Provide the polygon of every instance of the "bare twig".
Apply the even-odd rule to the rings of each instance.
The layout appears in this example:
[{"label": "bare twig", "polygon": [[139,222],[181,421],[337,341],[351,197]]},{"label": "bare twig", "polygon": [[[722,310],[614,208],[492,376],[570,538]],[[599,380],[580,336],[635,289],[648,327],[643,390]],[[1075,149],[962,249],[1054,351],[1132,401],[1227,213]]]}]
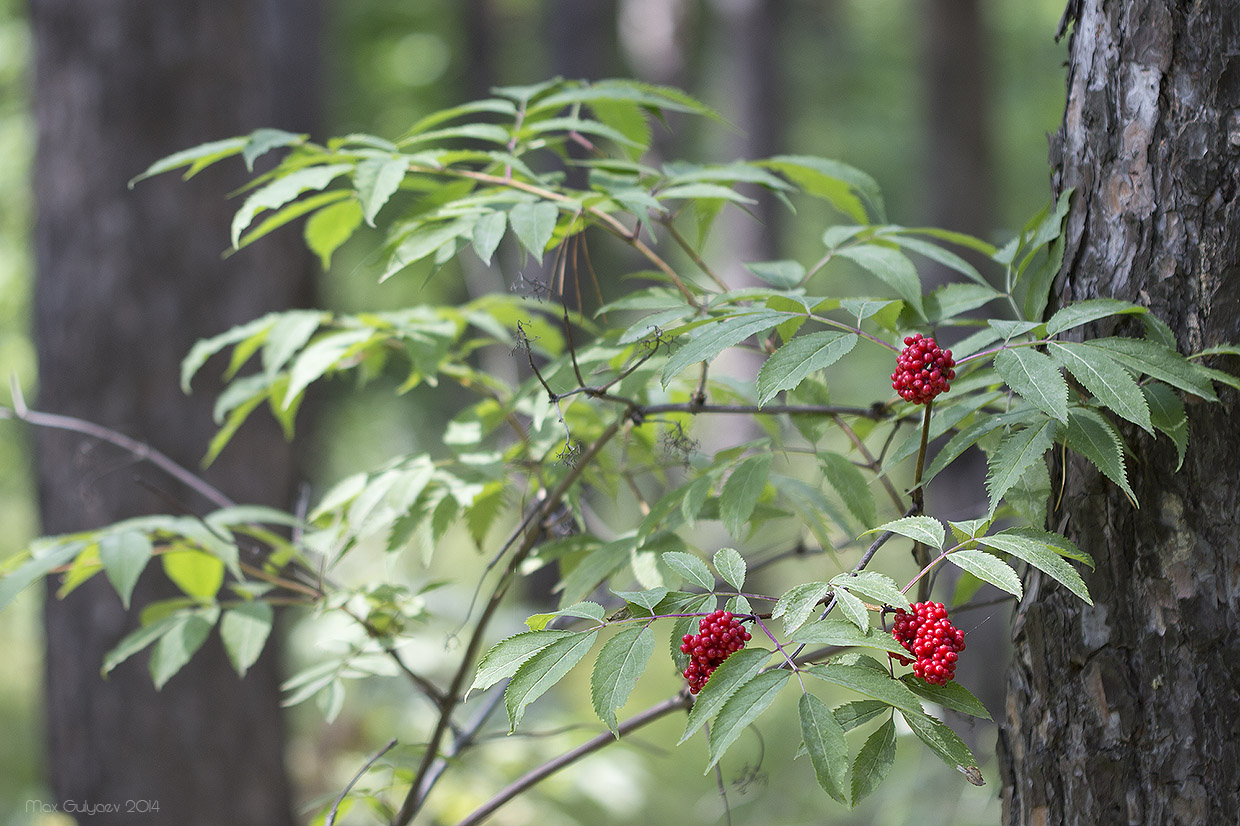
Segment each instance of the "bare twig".
[{"label": "bare twig", "polygon": [[385,754],[398,744],[394,737],[379,751],[368,760],[349,782],[334,803],[325,820],[324,826],[333,826],[340,806],[348,794],[366,772]]}]

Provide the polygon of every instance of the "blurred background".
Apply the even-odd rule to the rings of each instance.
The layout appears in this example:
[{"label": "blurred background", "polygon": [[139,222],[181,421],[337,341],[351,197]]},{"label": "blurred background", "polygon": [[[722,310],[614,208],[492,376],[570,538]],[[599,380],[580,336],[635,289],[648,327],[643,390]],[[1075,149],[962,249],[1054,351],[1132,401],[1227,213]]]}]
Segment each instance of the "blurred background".
[{"label": "blurred background", "polygon": [[[657,144],[662,156],[712,161],[786,153],[828,156],[861,168],[880,181],[893,223],[936,225],[1002,241],[1048,198],[1046,134],[1057,129],[1063,106],[1065,45],[1053,40],[1064,0],[417,0],[324,0],[319,40],[299,46],[319,53],[319,137],[359,130],[393,138],[429,111],[483,95],[491,85],[531,83],[553,75],[586,78],[625,76],[682,87],[720,111],[736,130],[703,129],[701,123],[674,123]],[[14,375],[32,400],[38,397],[32,321],[34,107],[30,19],[23,0],[0,0],[0,375],[0,404],[10,404],[8,377]],[[634,749],[609,749],[554,778],[533,800],[512,804],[495,822],[529,823],[536,805],[542,823],[720,823],[722,807],[713,779],[701,777],[701,738],[674,753],[664,748],[681,723],[645,731]],[[894,775],[872,800],[850,814],[827,802],[801,765],[736,758],[725,772],[734,823],[966,824],[998,821],[997,779],[988,767],[986,788],[969,787],[922,748],[901,748]],[[0,616],[0,826],[64,823],[55,816],[29,811],[28,800],[51,800],[44,763],[42,590],[31,588]],[[322,399],[303,463],[315,490],[418,443],[408,421],[427,416],[425,396],[393,401],[389,389]],[[326,729],[313,705],[291,711],[287,755],[298,805],[338,790],[386,733],[389,696],[380,693],[350,704]],[[347,247],[316,284],[319,303],[344,311],[453,300],[464,295],[456,279],[397,279],[379,289],[365,271],[365,244]],[[16,423],[0,419],[0,560],[18,551],[40,532],[31,433]],[[733,212],[710,254],[722,262],[812,255],[820,241],[813,215],[790,216],[762,203],[755,219]],[[546,738],[512,738],[495,746],[470,780],[494,789],[519,768],[580,741],[581,732]],[[990,625],[999,646],[965,682],[998,715],[1008,609],[1000,607],[961,624]],[[763,731],[767,746],[795,739],[795,709]],[[985,765],[994,750],[994,727],[977,726],[966,735]],[[630,708],[666,695],[673,683],[646,680]],[[289,638],[287,657],[302,659],[314,636],[301,630]],[[156,158],[132,157],[127,179]],[[444,788],[444,798],[472,799],[468,790]],[[249,128],[300,125],[255,121]]]}]

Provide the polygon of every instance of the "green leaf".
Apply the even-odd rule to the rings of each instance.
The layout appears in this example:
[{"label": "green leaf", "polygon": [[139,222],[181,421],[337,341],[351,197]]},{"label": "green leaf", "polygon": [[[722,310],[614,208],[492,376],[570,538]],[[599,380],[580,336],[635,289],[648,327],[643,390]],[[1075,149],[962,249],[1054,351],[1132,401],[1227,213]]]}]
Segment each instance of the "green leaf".
[{"label": "green leaf", "polygon": [[141,626],[123,637],[111,651],[105,656],[100,673],[105,676],[132,656],[150,645],[184,621],[186,616],[184,613],[175,613]]},{"label": "green leaf", "polygon": [[653,631],[648,626],[623,629],[605,643],[600,651],[591,679],[591,697],[595,711],[616,737],[619,737],[616,711],[624,705],[640,677],[644,672],[655,646]]},{"label": "green leaf", "polygon": [[1089,604],[1093,604],[1085,584],[1077,571],[1057,554],[1053,548],[1022,535],[1003,532],[994,535],[979,537],[979,541],[988,546],[1020,558],[1062,584],[1079,597]]},{"label": "green leaf", "polygon": [[278,177],[270,183],[251,194],[232,219],[231,238],[234,248],[239,246],[241,234],[250,224],[256,215],[265,209],[276,209],[293,200],[304,192],[321,190],[342,174],[353,169],[352,163],[310,166]]},{"label": "green leaf", "polygon": [[872,700],[848,702],[834,709],[834,716],[846,732],[854,729],[872,720],[882,714],[890,712],[891,707],[884,702]]},{"label": "green leaf", "polygon": [[781,289],[791,289],[795,287],[804,279],[806,271],[804,266],[795,260],[780,260],[778,261],[756,262],[745,263],[745,267],[763,281],[772,286]]},{"label": "green leaf", "polygon": [[862,601],[845,589],[841,588],[836,591],[834,595],[838,606],[848,619],[861,630],[869,629],[869,612]]},{"label": "green leaf", "polygon": [[814,695],[806,693],[801,696],[798,707],[803,740],[815,772],[819,786],[838,802],[847,804],[846,791],[849,787],[849,752],[844,730],[830,709]]},{"label": "green leaf", "polygon": [[554,612],[535,614],[527,618],[526,623],[529,628],[534,631],[541,631],[549,624],[552,619],[563,616],[588,619],[602,624],[607,611],[598,603],[584,601],[575,603]]},{"label": "green leaf", "polygon": [[1144,397],[1132,376],[1107,353],[1095,348],[1071,342],[1051,342],[1048,346],[1049,350],[1096,399],[1099,403],[1153,434],[1148,407]]},{"label": "green leaf", "polygon": [[131,190],[136,183],[147,178],[184,166],[193,164],[199,169],[209,164],[242,153],[251,139],[247,136],[242,136],[204,143],[192,148],[183,150],[156,161],[143,172],[128,182],[128,186]]},{"label": "green leaf", "polygon": [[674,571],[684,579],[708,592],[713,592],[715,584],[715,578],[704,561],[692,554],[678,551],[670,551],[662,554],[663,561]]},{"label": "green leaf", "polygon": [[874,571],[861,571],[837,575],[831,580],[831,584],[840,586],[860,595],[868,597],[881,605],[888,605],[899,608],[908,608],[911,604],[905,595],[891,577]]},{"label": "green leaf", "polygon": [[253,172],[254,161],[272,149],[304,143],[307,136],[278,129],[268,128],[259,128],[250,134],[242,154],[247,171]]},{"label": "green leaf", "polygon": [[490,265],[494,254],[506,230],[508,218],[504,212],[492,211],[479,218],[474,227],[472,238],[473,247],[478,256],[485,264]]},{"label": "green leaf", "polygon": [[1150,409],[1152,425],[1159,431],[1167,435],[1175,445],[1177,453],[1176,472],[1181,468],[1186,454],[1188,439],[1188,423],[1184,405],[1178,394],[1165,385],[1156,382],[1141,386]]},{"label": "green leaf", "polygon": [[916,696],[902,683],[889,675],[886,671],[873,669],[863,665],[853,665],[838,663],[832,663],[824,665],[814,665],[806,669],[806,673],[833,684],[841,686],[899,709],[921,714],[922,707]]},{"label": "green leaf", "polygon": [[784,618],[785,633],[790,634],[803,625],[826,594],[832,590],[829,582],[809,582],[798,584],[783,594],[776,603],[771,614],[772,619]]},{"label": "green leaf", "polygon": [[99,558],[104,567],[105,573],[120,597],[124,608],[128,610],[133,589],[153,554],[153,545],[147,534],[136,532],[107,533],[99,539]]},{"label": "green leaf", "polygon": [[1123,444],[1113,425],[1099,412],[1086,408],[1075,408],[1069,412],[1069,421],[1065,433],[1067,446],[1087,459],[1125,492],[1134,506],[1140,506],[1128,482],[1124,463]]},{"label": "green leaf", "polygon": [[161,635],[152,652],[149,663],[149,670],[156,689],[161,689],[191,658],[207,639],[218,615],[218,609],[210,611],[196,611],[192,613],[179,615],[177,622],[165,633]]},{"label": "green leaf", "polygon": [[192,347],[181,363],[181,390],[187,394],[191,392],[190,384],[193,377],[210,357],[227,346],[246,340],[271,328],[275,323],[275,317],[267,315],[230,329],[213,337],[197,341]]},{"label": "green leaf", "polygon": [[809,375],[834,363],[852,350],[859,337],[852,333],[836,331],[823,331],[796,337],[779,349],[768,358],[759,372],[757,381],[759,406],[764,405],[781,391],[794,389]]},{"label": "green leaf", "polygon": [[889,719],[869,736],[856,757],[852,769],[852,796],[851,800],[853,807],[876,789],[889,772],[894,762],[895,752],[895,727],[893,719]]},{"label": "green leaf", "polygon": [[523,716],[526,707],[566,675],[589,651],[598,636],[598,630],[573,635],[555,642],[534,654],[517,669],[505,692],[505,703],[510,722],[510,732],[515,730]]},{"label": "green leaf", "polygon": [[337,365],[344,357],[366,342],[375,334],[368,328],[343,330],[322,336],[305,348],[292,363],[288,389],[281,404],[283,408],[288,408],[307,387]]},{"label": "green leaf", "polygon": [[950,561],[962,569],[1008,593],[1015,595],[1019,600],[1023,595],[1023,590],[1019,579],[1011,567],[997,557],[983,551],[975,550],[960,550],[947,555]]},{"label": "green leaf", "polygon": [[1003,533],[1026,537],[1045,545],[1056,553],[1065,558],[1080,562],[1091,569],[1095,569],[1095,563],[1091,555],[1081,550],[1067,538],[1059,534],[1031,527],[1018,527],[1007,530]]},{"label": "green leaf", "polygon": [[912,674],[907,674],[900,678],[914,693],[937,705],[991,721],[991,716],[981,701],[958,682],[952,681],[943,686],[932,684]]},{"label": "green leaf", "polygon": [[946,532],[941,522],[930,516],[911,516],[895,520],[865,532],[861,536],[890,531],[942,550],[946,536]]},{"label": "green leaf", "polygon": [[319,210],[307,221],[304,232],[305,241],[310,250],[318,255],[323,269],[328,271],[333,253],[346,241],[351,237],[362,221],[362,209],[355,200],[344,200]]},{"label": "green leaf", "polygon": [[1060,333],[1099,319],[1118,314],[1146,313],[1147,309],[1129,302],[1108,298],[1098,298],[1075,302],[1054,313],[1047,321],[1047,336],[1054,336]]},{"label": "green leaf", "polygon": [[723,578],[739,592],[743,587],[747,570],[746,562],[740,553],[732,548],[722,548],[715,553],[713,560],[714,566]]},{"label": "green leaf", "polygon": [[266,336],[261,359],[264,373],[272,377],[285,366],[290,358],[306,344],[320,325],[329,319],[329,315],[321,311],[307,310],[294,310],[281,314]]},{"label": "green leaf", "polygon": [[1011,389],[1048,415],[1062,422],[1067,422],[1068,388],[1057,363],[1049,356],[1027,347],[1005,349],[999,352],[994,361],[995,370]]},{"label": "green leaf", "polygon": [[17,568],[0,579],[0,610],[5,607],[16,598],[19,593],[35,581],[41,579],[52,570],[68,562],[78,555],[88,544],[83,541],[73,541],[56,545],[42,552],[25,562]]},{"label": "green leaf", "polygon": [[513,675],[523,663],[533,655],[555,642],[575,635],[571,631],[561,630],[542,630],[519,633],[502,640],[490,649],[480,662],[470,690],[485,690],[496,683]]},{"label": "green leaf", "polygon": [[[884,232],[882,237],[960,273],[974,281],[976,285],[949,284],[945,287],[969,287],[970,302],[981,299],[981,304],[973,303],[969,310],[1003,295],[994,290],[976,268],[966,260],[941,246],[905,234]],[[953,234],[948,240],[957,242],[967,239],[966,245],[988,255],[993,252],[993,246],[973,238],[959,234]],[[940,299],[938,303],[942,310],[955,305],[956,299],[945,301]],[[930,234],[927,230],[905,230],[909,232],[918,232]],[[951,314],[964,311],[964,309],[954,309]]]},{"label": "green leaf", "polygon": [[612,593],[624,600],[631,605],[644,609],[645,613],[652,615],[656,613],[656,607],[659,603],[670,592],[664,587],[657,587],[644,591],[613,591]]},{"label": "green leaf", "polygon": [[926,316],[922,299],[922,288],[915,266],[907,257],[897,250],[870,244],[863,244],[839,249],[836,254],[852,261],[873,274],[886,283],[922,317]]},{"label": "green leaf", "polygon": [[253,396],[232,410],[223,425],[212,438],[202,462],[204,468],[209,466],[218,456],[250,414],[269,397],[265,390]]},{"label": "green leaf", "polygon": [[738,344],[751,336],[763,333],[788,319],[804,317],[800,314],[763,310],[750,313],[744,313],[708,323],[697,330],[694,338],[673,353],[662,371],[662,385],[666,388],[673,378],[684,369],[699,362],[712,360],[724,350]]},{"label": "green leaf", "polygon": [[750,518],[767,483],[772,454],[765,453],[749,457],[740,463],[725,482],[720,497],[720,514],[725,527],[733,537],[739,538],[743,536],[743,529]]},{"label": "green leaf", "polygon": [[273,621],[273,612],[271,606],[266,602],[256,600],[243,603],[225,611],[220,622],[220,636],[229,659],[239,676],[244,677],[249,668],[258,658],[270,633]]},{"label": "green leaf", "polygon": [[791,676],[791,671],[784,669],[774,669],[757,675],[740,687],[723,706],[711,727],[709,737],[707,773],[713,768],[729,747],[758,716],[769,707]]},{"label": "green leaf", "polygon": [[185,549],[165,552],[160,556],[164,572],[186,595],[201,601],[209,601],[214,599],[224,581],[225,567],[224,562],[215,556],[202,551]]},{"label": "green leaf", "polygon": [[987,285],[977,284],[949,283],[931,292],[925,299],[927,317],[932,321],[943,321],[953,319],[959,315],[986,305],[1004,296]]},{"label": "green leaf", "polygon": [[509,224],[520,243],[526,249],[541,263],[544,250],[553,235],[558,216],[558,209],[554,204],[543,202],[536,203],[521,203],[514,206],[508,216]]},{"label": "green leaf", "polygon": [[256,225],[246,231],[241,237],[238,249],[245,247],[293,221],[307,214],[352,197],[352,192],[344,189],[334,189],[294,201],[267,215]]},{"label": "green leaf", "polygon": [[865,477],[857,466],[843,455],[828,452],[818,455],[819,466],[823,472],[825,480],[838,495],[850,514],[865,528],[877,522],[877,510],[873,494]]},{"label": "green leaf", "polygon": [[871,217],[880,222],[886,220],[884,204],[880,189],[874,178],[858,169],[834,160],[810,156],[778,155],[759,163],[778,172],[799,185],[809,195],[824,199],[836,209],[857,223],[868,224]]},{"label": "green leaf", "polygon": [[902,716],[917,737],[948,765],[958,769],[975,785],[982,785],[981,776],[976,759],[961,739],[948,727],[936,719],[926,714],[910,714],[902,712]]},{"label": "green leaf", "polygon": [[474,216],[446,222],[436,222],[424,223],[406,235],[394,249],[379,279],[380,283],[386,282],[390,278],[411,265],[439,252],[460,237],[473,234]]},{"label": "green leaf", "polygon": [[1086,341],[1083,346],[1103,350],[1121,364],[1133,370],[1210,401],[1216,401],[1217,397],[1208,378],[1200,372],[1198,366],[1174,350],[1148,340],[1126,338],[1105,338]]},{"label": "green leaf", "polygon": [[362,215],[367,225],[374,227],[376,215],[398,189],[406,174],[409,165],[407,160],[400,158],[371,158],[359,162],[354,173],[355,188],[358,194]]},{"label": "green leaf", "polygon": [[[1030,466],[1039,461],[1053,445],[1059,426],[1055,420],[1049,419],[1040,423],[1010,432],[1004,436],[996,450],[988,458],[989,473],[986,482],[990,497],[990,514],[993,514],[1004,494],[1020,480]],[[1071,429],[1071,413],[1068,420]]]},{"label": "green leaf", "polygon": [[813,643],[825,645],[847,647],[868,647],[906,656],[907,652],[890,634],[870,627],[863,631],[850,621],[841,619],[825,619],[805,625],[789,636],[792,641],[800,643]]},{"label": "green leaf", "polygon": [[706,724],[710,723],[739,688],[751,680],[760,672],[771,655],[771,651],[755,647],[741,650],[730,655],[713,673],[698,695],[689,713],[685,728],[677,744],[683,743]]}]

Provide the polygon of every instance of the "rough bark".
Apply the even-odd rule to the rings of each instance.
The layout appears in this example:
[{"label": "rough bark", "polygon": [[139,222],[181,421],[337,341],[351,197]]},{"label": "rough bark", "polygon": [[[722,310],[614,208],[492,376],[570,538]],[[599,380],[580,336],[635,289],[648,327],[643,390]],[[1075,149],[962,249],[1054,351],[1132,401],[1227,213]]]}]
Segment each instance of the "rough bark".
[{"label": "rough bark", "polygon": [[[205,383],[188,399],[178,389],[178,362],[194,341],[271,309],[303,304],[309,296],[307,262],[288,233],[221,262],[232,205],[223,200],[241,176],[207,172],[187,185],[170,175],[127,190],[125,182],[152,161],[175,150],[267,125],[308,129],[312,116],[317,24],[315,2],[230,0],[32,0],[38,136],[36,166],[36,334],[42,409],[88,418],[149,442],[188,467],[197,466],[212,433],[212,388]],[[137,624],[140,605],[174,594],[164,577],[151,569],[135,592],[135,610],[127,614],[101,576],[61,602],[49,593],[45,622],[47,641],[46,689],[51,783],[61,804],[119,808],[79,819],[89,824],[283,824],[292,822],[283,765],[276,662],[268,655],[239,682],[215,639],[159,693],[153,689],[143,655],[119,667],[106,682],[98,674],[104,653]],[[145,512],[206,511],[207,504],[117,452],[71,435],[49,431],[38,433],[39,494],[44,530],[50,534],[86,529]],[[273,426],[263,422],[245,427],[208,476],[237,500],[289,505],[293,457]]]},{"label": "rough bark", "polygon": [[[1002,753],[1006,821],[1011,824],[1236,824],[1240,803],[1240,656],[1240,575],[1236,509],[1240,436],[1230,418],[1237,396],[1228,390],[1221,405],[1189,404],[1190,452],[1179,474],[1168,442],[1126,432],[1134,450],[1127,463],[1139,510],[1086,463],[1069,460],[1062,509],[1051,522],[1097,559],[1097,570],[1086,578],[1096,603],[1092,609],[1046,580],[1031,575],[1017,618]],[[1240,204],[1237,200],[1240,152],[1240,70],[1234,47],[1240,34],[1240,6],[1223,0],[1184,4],[1161,0],[1085,1],[1080,4],[1071,45],[1067,108],[1061,132],[1053,143],[1056,189],[1077,188],[1068,221],[1065,263],[1054,292],[1061,302],[1104,295],[1140,301],[1169,322],[1183,349],[1240,340]]]}]

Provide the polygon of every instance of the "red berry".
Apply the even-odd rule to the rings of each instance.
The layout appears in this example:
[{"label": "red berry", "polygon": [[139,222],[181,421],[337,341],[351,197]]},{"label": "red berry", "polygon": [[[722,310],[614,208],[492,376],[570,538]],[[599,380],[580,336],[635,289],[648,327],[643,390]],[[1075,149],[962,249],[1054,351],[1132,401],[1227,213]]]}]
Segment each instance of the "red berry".
[{"label": "red berry", "polygon": [[963,632],[953,627],[948,617],[945,607],[940,603],[925,602],[912,604],[912,613],[898,608],[893,624],[893,636],[901,646],[916,658],[915,662],[899,655],[890,655],[904,666],[912,662],[914,674],[932,684],[945,685],[953,679],[959,652],[965,649]]},{"label": "red berry", "polygon": [[743,648],[750,635],[730,612],[718,610],[699,619],[699,633],[695,635],[683,635],[681,651],[690,655],[691,659],[683,674],[689,685],[690,692],[697,695],[716,668],[731,654]]},{"label": "red berry", "polygon": [[950,390],[949,382],[955,378],[954,361],[949,350],[941,350],[933,338],[924,337],[919,332],[903,339],[906,346],[897,359],[897,369],[891,376],[893,389],[903,398],[917,404],[926,404],[941,393]]}]

